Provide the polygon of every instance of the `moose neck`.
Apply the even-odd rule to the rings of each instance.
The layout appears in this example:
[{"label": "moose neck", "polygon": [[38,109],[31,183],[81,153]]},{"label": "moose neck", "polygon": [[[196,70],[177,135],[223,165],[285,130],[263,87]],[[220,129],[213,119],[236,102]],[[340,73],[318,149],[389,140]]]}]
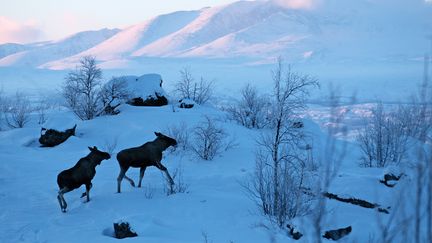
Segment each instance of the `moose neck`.
[{"label": "moose neck", "polygon": [[162,151],[166,150],[170,145],[167,141],[158,137],[159,138],[156,138],[153,142],[158,145],[158,146],[161,150]]},{"label": "moose neck", "polygon": [[96,167],[96,166],[100,164],[100,162],[104,159],[102,158],[95,153],[93,152],[89,152],[91,153],[86,156],[89,161],[91,162],[92,166]]}]

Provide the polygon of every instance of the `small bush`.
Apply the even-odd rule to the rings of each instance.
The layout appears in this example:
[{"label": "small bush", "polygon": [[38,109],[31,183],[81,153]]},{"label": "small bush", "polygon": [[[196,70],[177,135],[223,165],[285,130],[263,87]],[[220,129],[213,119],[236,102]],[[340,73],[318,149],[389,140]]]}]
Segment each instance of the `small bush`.
[{"label": "small bush", "polygon": [[223,152],[234,146],[234,142],[227,139],[228,135],[223,128],[219,127],[210,117],[206,116],[204,121],[197,125],[193,130],[193,141],[191,145],[192,151],[200,158],[204,160],[212,160],[215,156],[219,155]]},{"label": "small bush", "polygon": [[110,81],[103,85],[101,90],[99,94],[102,105],[103,114],[108,115],[115,115],[119,113],[119,111],[115,109],[120,105],[127,102],[131,95],[130,94],[127,89],[127,85],[126,81],[120,78],[113,77]]},{"label": "small bush", "polygon": [[181,99],[188,99],[192,100],[198,104],[204,104],[210,100],[213,94],[213,82],[208,81],[201,77],[199,82],[196,82],[189,68],[185,67],[180,72],[180,80],[176,84],[175,92],[179,95]]},{"label": "small bush", "polygon": [[190,132],[188,127],[186,123],[184,122],[183,122],[178,125],[173,125],[167,128],[166,135],[167,133],[169,137],[173,138],[177,141],[177,145],[176,148],[172,148],[171,152],[175,151],[174,150],[183,152],[188,150],[190,147]]},{"label": "small bush", "polygon": [[404,160],[408,147],[408,134],[410,134],[409,128],[405,127],[404,119],[399,112],[387,113],[384,109],[382,103],[379,103],[376,108],[372,110],[372,116],[366,120],[363,131],[358,135],[357,140],[359,142],[361,150],[363,154],[361,158],[361,165],[368,167],[385,167],[391,163],[398,164]]},{"label": "small bush", "polygon": [[30,120],[30,115],[33,110],[30,101],[27,96],[22,93],[17,92],[15,96],[5,101],[4,110],[5,119],[8,126],[12,128],[21,128],[25,126]]},{"label": "small bush", "polygon": [[267,125],[268,121],[269,101],[264,98],[264,97],[259,95],[255,87],[248,84],[241,91],[241,96],[240,100],[233,105],[227,107],[226,110],[228,114],[229,119],[233,120],[244,126],[248,128],[263,128]]},{"label": "small bush", "polygon": [[167,188],[165,192],[166,192],[167,196],[178,193],[186,193],[188,188],[189,188],[189,185],[184,182],[183,175],[183,170],[180,168],[178,168],[174,170],[174,172],[172,178],[174,180],[175,184],[171,184],[169,180],[167,178],[166,183]]}]

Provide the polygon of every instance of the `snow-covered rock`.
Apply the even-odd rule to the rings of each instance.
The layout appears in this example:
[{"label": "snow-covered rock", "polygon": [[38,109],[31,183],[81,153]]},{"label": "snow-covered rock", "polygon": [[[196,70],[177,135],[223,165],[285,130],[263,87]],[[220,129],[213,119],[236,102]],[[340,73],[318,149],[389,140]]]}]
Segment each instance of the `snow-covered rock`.
[{"label": "snow-covered rock", "polygon": [[167,105],[168,103],[165,92],[162,87],[163,81],[161,75],[157,74],[145,74],[141,76],[124,76],[117,78],[120,80],[124,80],[127,85],[127,90],[130,95],[129,104],[137,106],[158,106]]}]

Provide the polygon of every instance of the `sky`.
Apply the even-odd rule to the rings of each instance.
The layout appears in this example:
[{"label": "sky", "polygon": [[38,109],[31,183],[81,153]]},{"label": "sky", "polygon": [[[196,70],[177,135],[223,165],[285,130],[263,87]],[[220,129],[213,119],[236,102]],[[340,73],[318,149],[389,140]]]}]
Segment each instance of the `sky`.
[{"label": "sky", "polygon": [[26,43],[47,40],[59,39],[83,30],[94,30],[104,28],[123,28],[130,25],[142,22],[150,18],[161,14],[173,12],[179,10],[194,10],[209,6],[216,6],[236,1],[234,0],[127,0],[27,0],[0,0],[0,43],[6,43],[10,42],[19,43]]}]

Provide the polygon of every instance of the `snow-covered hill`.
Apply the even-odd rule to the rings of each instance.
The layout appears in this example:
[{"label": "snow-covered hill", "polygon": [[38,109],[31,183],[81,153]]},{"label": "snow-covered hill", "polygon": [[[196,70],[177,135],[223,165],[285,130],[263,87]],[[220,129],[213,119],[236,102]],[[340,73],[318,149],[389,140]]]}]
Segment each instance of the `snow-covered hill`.
[{"label": "snow-covered hill", "polygon": [[[0,218],[3,224],[0,228],[0,242],[118,242],[113,237],[113,223],[122,220],[129,221],[139,236],[127,242],[173,242],[177,243],[222,242],[296,242],[287,236],[287,231],[279,229],[268,222],[267,217],[261,215],[242,185],[251,177],[255,169],[256,140],[261,135],[259,130],[247,129],[224,119],[225,113],[208,106],[196,106],[192,109],[178,109],[174,113],[171,106],[157,107],[135,107],[123,105],[119,115],[102,117],[89,121],[79,121],[71,112],[54,110],[47,113],[49,127],[63,127],[77,124],[77,134],[55,148],[44,148],[37,146],[40,129],[36,114],[25,128],[0,132]],[[358,167],[359,147],[354,143],[347,143],[347,153],[329,191],[344,197],[357,197],[389,208],[391,214],[380,213],[375,210],[327,199],[322,231],[352,226],[352,233],[340,242],[382,242],[380,230],[388,224],[399,225],[392,215],[403,215],[397,207],[399,193],[405,186],[412,187],[414,178],[406,176],[392,189],[380,183],[384,170]],[[185,151],[166,151],[162,162],[172,174],[179,168],[182,172],[182,183],[187,186],[186,192],[167,196],[163,174],[153,166],[146,169],[142,188],[134,188],[124,179],[121,194],[115,193],[119,166],[114,154],[123,149],[140,145],[155,138],[153,131],[167,132],[168,128],[185,124],[182,129],[191,129],[203,120],[205,116],[213,118],[238,145],[216,157],[213,161],[204,161]],[[92,182],[91,201],[85,204],[80,197],[84,187],[65,194],[69,211],[61,213],[57,199],[56,175],[63,170],[71,167],[82,157],[88,154],[88,146],[96,146],[102,150],[114,147],[113,156],[96,168],[97,173]],[[315,123],[305,119],[305,131],[312,137],[317,151],[323,150],[327,135]],[[292,222],[304,235],[301,242],[315,242],[314,230],[309,218],[314,212],[305,217],[298,217]],[[308,112],[319,121],[323,123],[327,108],[316,107]],[[126,174],[136,182],[140,171],[132,167]],[[398,237],[391,242],[408,242]],[[412,213],[408,205],[403,213]],[[189,143],[195,139],[190,132]],[[337,142],[338,149],[345,145]]]},{"label": "snow-covered hill", "polygon": [[302,9],[281,5],[281,1],[241,1],[225,5],[193,11],[181,11],[155,17],[142,23],[128,27],[122,30],[104,30],[96,32],[83,32],[61,41],[35,45],[27,51],[25,46],[0,46],[0,66],[26,66],[59,69],[69,68],[83,55],[94,55],[102,62],[111,63],[110,67],[127,67],[129,62],[149,57],[186,57],[225,58],[242,57],[257,61],[270,59],[280,55],[287,57],[292,62],[304,61],[327,62],[344,62],[409,61],[418,60],[429,46],[426,36],[432,32],[432,5],[420,0],[373,1],[365,0],[346,1],[340,0],[328,0],[313,8]]},{"label": "snow-covered hill", "polygon": [[[14,51],[8,50],[13,54],[7,55],[0,59],[0,66],[29,67],[36,67],[40,65],[51,61],[60,59],[71,56],[84,51],[102,42],[119,32],[119,29],[103,29],[96,31],[87,31],[78,33],[59,40],[47,42],[26,45],[16,46]],[[11,45],[12,44],[0,46],[0,50]]]}]

